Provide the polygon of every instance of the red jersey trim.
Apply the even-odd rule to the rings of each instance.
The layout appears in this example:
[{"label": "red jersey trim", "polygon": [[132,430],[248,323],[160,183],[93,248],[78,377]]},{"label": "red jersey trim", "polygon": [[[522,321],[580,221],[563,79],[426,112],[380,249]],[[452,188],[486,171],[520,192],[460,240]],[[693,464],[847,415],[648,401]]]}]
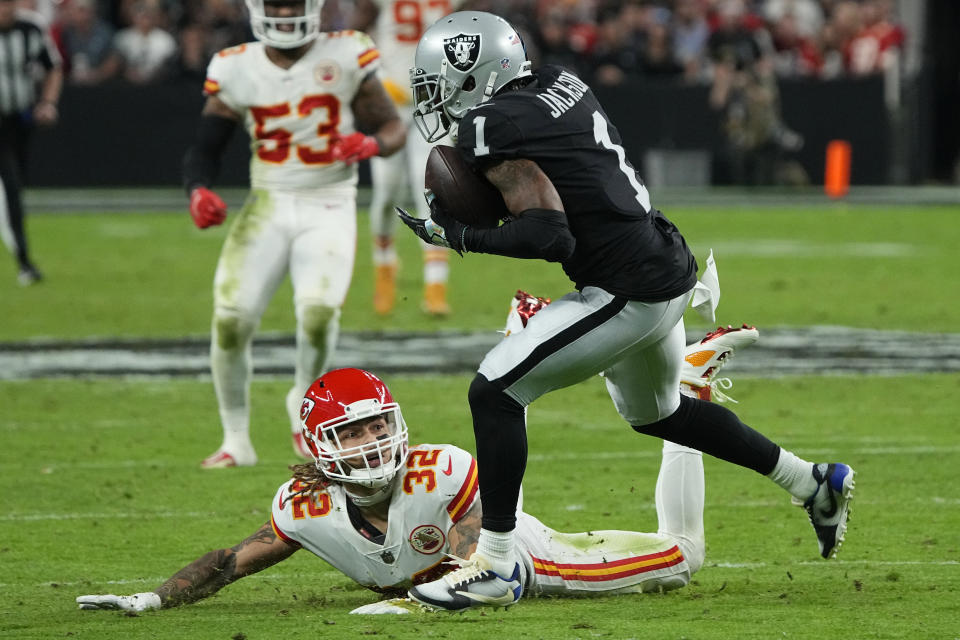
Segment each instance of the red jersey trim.
[{"label": "red jersey trim", "polygon": [[203,94],[210,96],[218,94],[220,92],[221,88],[218,82],[212,79],[208,78],[204,81],[203,88]]},{"label": "red jersey trim", "polygon": [[666,551],[604,563],[583,564],[567,563],[559,564],[549,560],[541,559],[531,555],[536,574],[559,577],[565,580],[576,580],[590,582],[611,581],[661,569],[665,569],[678,564],[684,560],[679,547],[675,546]]},{"label": "red jersey trim", "polygon": [[466,514],[473,502],[478,489],[478,473],[476,460],[471,458],[471,464],[465,480],[458,493],[447,506],[446,509],[452,521],[456,523]]},{"label": "red jersey trim", "polygon": [[372,48],[365,51],[358,55],[358,64],[361,69],[380,58],[379,52],[376,48]]},{"label": "red jersey trim", "polygon": [[296,546],[301,546],[298,542],[283,532],[277,525],[274,518],[271,515],[271,525],[274,531],[278,537],[288,544]]}]

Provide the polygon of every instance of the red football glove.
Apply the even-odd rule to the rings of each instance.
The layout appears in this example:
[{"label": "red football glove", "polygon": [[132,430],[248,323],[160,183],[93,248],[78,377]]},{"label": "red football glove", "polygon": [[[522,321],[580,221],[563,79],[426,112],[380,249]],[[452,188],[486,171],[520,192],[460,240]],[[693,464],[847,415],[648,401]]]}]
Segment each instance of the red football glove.
[{"label": "red football glove", "polygon": [[227,206],[221,198],[214,192],[204,187],[196,187],[191,192],[189,206],[190,213],[196,226],[201,229],[220,224],[226,219],[227,211]]},{"label": "red football glove", "polygon": [[356,163],[376,155],[380,152],[380,146],[375,137],[358,132],[345,136],[337,136],[332,139],[332,154],[335,161],[341,161],[348,165]]}]

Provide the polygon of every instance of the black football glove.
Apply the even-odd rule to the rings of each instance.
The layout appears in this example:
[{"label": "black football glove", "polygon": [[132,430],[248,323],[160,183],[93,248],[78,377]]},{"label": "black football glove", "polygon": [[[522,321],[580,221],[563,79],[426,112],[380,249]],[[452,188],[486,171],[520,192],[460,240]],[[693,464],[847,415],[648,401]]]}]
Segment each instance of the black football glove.
[{"label": "black football glove", "polygon": [[467,227],[447,214],[437,205],[436,200],[432,199],[430,203],[431,217],[425,220],[410,216],[405,210],[400,207],[395,208],[402,222],[407,226],[420,238],[428,244],[450,248],[462,256],[464,251],[464,235]]},{"label": "black football glove", "polygon": [[436,198],[430,198],[428,201],[431,214],[430,219],[444,230],[444,234],[450,247],[462,256],[466,250],[465,243],[465,236],[468,226],[457,220],[443,209],[439,204]]}]

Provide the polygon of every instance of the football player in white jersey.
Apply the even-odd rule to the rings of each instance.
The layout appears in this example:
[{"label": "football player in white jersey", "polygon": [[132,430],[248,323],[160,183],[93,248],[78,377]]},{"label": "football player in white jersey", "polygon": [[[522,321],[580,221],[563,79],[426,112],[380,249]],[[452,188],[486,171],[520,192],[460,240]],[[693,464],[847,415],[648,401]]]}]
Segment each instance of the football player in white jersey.
[{"label": "football player in white jersey", "polygon": [[321,0],[246,0],[253,30],[258,40],[220,51],[212,58],[204,86],[206,97],[196,140],[184,158],[184,182],[190,197],[189,211],[199,229],[224,222],[227,206],[210,188],[216,178],[221,154],[238,122],[244,125],[251,139],[250,194],[227,235],[215,274],[211,350],[211,365],[224,435],[221,447],[202,462],[204,468],[253,465],[257,459],[249,435],[252,336],[268,303],[288,272],[293,283],[296,327],[295,381],[286,399],[295,451],[307,460],[310,455],[302,439],[297,412],[303,392],[324,369],[337,341],[340,312],[351,280],[355,256],[357,162],[370,157],[391,155],[403,146],[406,129],[377,74],[381,55],[368,35],[353,31],[320,33]]},{"label": "football player in white jersey", "polygon": [[[176,573],[154,591],[125,596],[91,595],[76,597],[80,608],[140,610],[177,606],[205,598],[228,584],[280,562],[304,547],[356,582],[380,593],[403,595],[407,587],[435,579],[450,569],[447,556],[467,559],[475,549],[483,513],[478,494],[477,463],[468,452],[449,444],[423,444],[409,448],[407,429],[401,411],[384,382],[371,373],[357,369],[339,369],[323,375],[310,386],[300,406],[305,438],[316,462],[293,466],[293,479],[280,486],[272,502],[270,521],[236,546],[207,553]],[[529,514],[518,512],[518,583],[527,595],[643,592],[683,587],[703,564],[705,553],[703,521],[704,487],[702,453],[665,441],[655,495],[659,532],[603,531],[569,534],[556,532]],[[684,393],[708,397],[717,370],[737,350],[757,340],[756,329],[720,329],[688,347]],[[403,613],[410,607],[404,600],[363,606],[356,613]],[[531,296],[520,304],[515,332],[540,306]]]},{"label": "football player in white jersey", "polygon": [[[398,263],[394,240],[396,220],[391,204],[411,200],[419,217],[429,218],[429,210],[423,198],[424,174],[427,157],[432,146],[420,136],[409,135],[404,150],[387,158],[372,158],[370,165],[373,190],[370,208],[370,221],[373,244],[373,261],[375,269],[374,309],[377,314],[388,314],[394,306]],[[381,53],[381,74],[384,84],[408,127],[412,121],[412,108],[409,89],[409,69],[413,64],[417,43],[424,30],[441,17],[470,3],[466,0],[355,0],[350,27],[371,33]],[[446,296],[449,269],[447,249],[423,243],[423,308],[428,314],[442,316],[451,312]]]}]

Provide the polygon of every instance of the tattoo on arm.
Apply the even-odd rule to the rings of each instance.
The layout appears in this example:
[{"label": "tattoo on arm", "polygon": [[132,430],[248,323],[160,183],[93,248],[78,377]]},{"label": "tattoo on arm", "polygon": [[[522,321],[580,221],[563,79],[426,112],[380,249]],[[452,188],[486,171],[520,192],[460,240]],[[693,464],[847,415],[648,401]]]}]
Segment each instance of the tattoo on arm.
[{"label": "tattoo on arm", "polygon": [[501,191],[508,209],[514,214],[518,214],[525,210],[534,208],[564,210],[560,197],[551,181],[535,162],[525,159],[503,161],[486,169],[484,173],[488,180]]},{"label": "tattoo on arm", "polygon": [[471,508],[452,528],[449,533],[450,548],[449,553],[461,558],[468,558],[475,551],[481,527],[482,512],[478,498]]},{"label": "tattoo on arm", "polygon": [[160,596],[163,607],[171,607],[194,602],[207,597],[235,579],[236,564],[236,555],[232,550],[221,549],[216,551],[211,551],[176,573],[155,591]]},{"label": "tattoo on arm", "polygon": [[[171,607],[194,602],[212,595],[223,587],[242,577],[255,573],[276,563],[293,553],[297,548],[285,545],[277,547],[277,536],[268,522],[253,534],[234,547],[209,552],[185,567],[172,576],[155,591],[160,597],[163,607]],[[241,563],[238,569],[238,559]]]}]

